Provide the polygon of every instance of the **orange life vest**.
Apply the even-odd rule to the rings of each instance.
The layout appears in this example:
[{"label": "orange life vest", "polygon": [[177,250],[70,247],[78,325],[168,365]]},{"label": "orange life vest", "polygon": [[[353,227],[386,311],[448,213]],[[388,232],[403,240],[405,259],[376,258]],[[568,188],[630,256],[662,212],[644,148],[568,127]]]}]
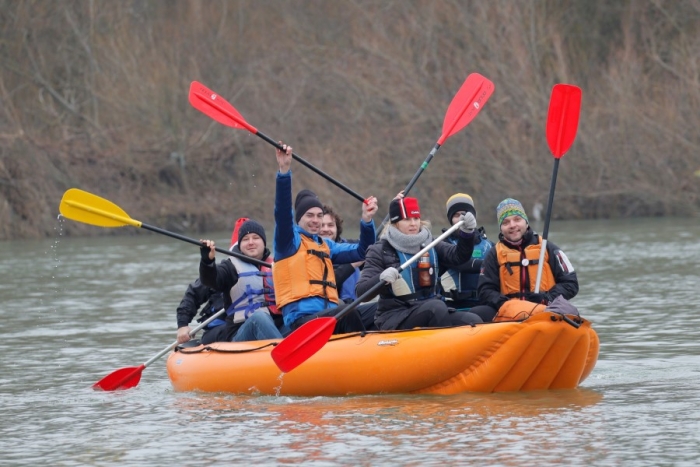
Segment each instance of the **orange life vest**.
[{"label": "orange life vest", "polygon": [[301,242],[300,246],[295,254],[279,261],[275,261],[272,268],[276,302],[278,307],[281,308],[290,303],[309,297],[321,297],[338,304],[339,300],[333,267],[330,256],[330,249],[324,240],[319,244],[309,237],[301,235]]},{"label": "orange life vest", "polygon": [[[505,246],[502,242],[498,242],[496,246],[496,253],[498,261],[501,293],[509,297],[520,297],[520,293],[529,291],[534,292],[541,246],[541,240],[538,236],[538,243],[524,248],[524,257],[520,250],[514,250]],[[556,283],[548,261],[548,253],[546,250],[544,258],[544,265],[541,278],[540,291],[545,292],[551,289]],[[529,290],[523,290],[521,266],[527,267],[527,271],[529,278]]]}]

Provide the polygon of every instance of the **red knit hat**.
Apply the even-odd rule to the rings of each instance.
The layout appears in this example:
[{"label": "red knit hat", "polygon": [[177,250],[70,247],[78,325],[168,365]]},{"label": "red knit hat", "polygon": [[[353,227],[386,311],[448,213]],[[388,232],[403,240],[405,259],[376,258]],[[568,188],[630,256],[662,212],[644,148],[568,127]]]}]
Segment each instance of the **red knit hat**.
[{"label": "red knit hat", "polygon": [[421,218],[420,209],[417,198],[409,197],[408,197],[394,199],[390,204],[389,211],[391,224],[403,219],[410,218]]}]

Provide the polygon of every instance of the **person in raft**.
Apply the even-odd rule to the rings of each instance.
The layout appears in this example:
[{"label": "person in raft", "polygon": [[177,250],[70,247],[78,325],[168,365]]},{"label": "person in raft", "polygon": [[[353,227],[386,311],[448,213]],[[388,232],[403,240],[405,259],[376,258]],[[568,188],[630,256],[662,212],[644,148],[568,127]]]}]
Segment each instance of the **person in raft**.
[{"label": "person in raft", "polygon": [[[292,175],[291,170],[292,148],[279,142],[283,150],[277,149],[276,154],[279,170],[276,176],[274,254],[276,260],[273,267],[273,278],[275,286],[277,305],[282,310],[285,324],[293,330],[315,318],[333,316],[349,305],[340,300],[333,265],[358,262],[364,260],[366,249],[376,241],[373,217],[377,210],[377,199],[373,196],[366,199],[362,206],[362,216],[360,224],[360,237],[358,243],[338,243],[332,240],[323,238],[319,235],[323,218],[323,204],[311,190],[302,190],[297,194],[292,210]],[[356,310],[339,320],[334,329],[334,333],[345,333],[365,330]]]},{"label": "person in raft", "polygon": [[[365,261],[347,264],[335,264],[333,265],[336,282],[340,300],[346,303],[352,303],[357,297],[355,293],[355,287],[360,275],[360,268]],[[338,243],[356,243],[356,240],[348,240],[341,236],[343,231],[343,218],[331,207],[325,204],[323,208],[324,214],[323,219],[319,233],[321,237],[330,239]],[[375,330],[374,320],[374,316],[376,312],[376,303],[365,303],[357,307],[363,323],[366,330]]]},{"label": "person in raft", "polygon": [[[201,259],[199,269],[201,283],[213,289],[224,293],[224,305],[226,309],[226,326],[217,340],[239,342],[283,338],[282,334],[278,328],[282,326],[282,319],[275,302],[275,293],[271,279],[272,273],[270,268],[249,263],[231,255],[217,264],[215,260],[215,242],[211,240],[201,240],[204,245],[201,248]],[[232,251],[272,264],[272,256],[266,246],[266,235],[263,226],[254,220],[248,220],[239,227],[237,244]]]},{"label": "person in raft", "polygon": [[553,243],[547,242],[539,294],[534,292],[541,246],[541,237],[531,229],[525,210],[520,202],[508,197],[496,207],[497,221],[500,227],[499,242],[486,256],[483,263],[477,292],[483,304],[471,309],[487,321],[491,321],[505,304],[513,299],[532,303],[533,307],[537,304],[547,305],[560,295],[568,301],[578,293],[579,286],[575,270],[565,253]]},{"label": "person in raft", "polygon": [[[200,317],[197,321],[201,323],[224,307],[224,299],[222,293],[203,285],[198,277],[194,282],[190,283],[176,311],[177,328],[177,343],[182,344],[191,341],[189,324],[194,318],[201,307]],[[209,344],[217,341],[225,328],[225,316],[215,319],[207,325],[200,339],[196,344]],[[231,249],[237,244],[239,227],[249,218],[242,217],[236,220],[231,239]]]},{"label": "person in raft", "polygon": [[[486,236],[484,226],[475,230],[474,247],[470,260],[454,268],[441,267],[440,276],[440,281],[442,292],[448,306],[458,310],[467,311],[480,303],[477,292],[477,288],[482,264],[486,254],[494,245]],[[447,218],[451,226],[460,220],[461,216],[469,212],[476,216],[477,214],[472,197],[463,193],[456,193],[446,201]],[[444,241],[456,244],[459,238],[458,234],[454,233]]]},{"label": "person in raft", "polygon": [[356,292],[359,297],[381,281],[388,283],[379,290],[378,308],[375,317],[375,325],[381,330],[408,329],[416,327],[446,327],[482,323],[481,318],[469,312],[456,312],[448,307],[438,294],[438,271],[440,266],[455,267],[468,261],[472,254],[476,221],[474,215],[468,212],[459,218],[465,221],[461,227],[456,245],[441,242],[408,268],[399,273],[398,267],[433,240],[428,222],[421,221],[420,207],[416,198],[406,197],[401,193],[391,202],[389,210],[390,223],[381,235],[381,240],[368,249],[364,267],[356,287]]}]

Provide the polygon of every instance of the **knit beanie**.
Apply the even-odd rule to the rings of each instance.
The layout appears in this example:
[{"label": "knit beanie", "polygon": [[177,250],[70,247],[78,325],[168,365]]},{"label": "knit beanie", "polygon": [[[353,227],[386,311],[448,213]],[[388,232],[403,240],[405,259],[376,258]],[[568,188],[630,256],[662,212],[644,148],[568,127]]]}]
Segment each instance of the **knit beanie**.
[{"label": "knit beanie", "polygon": [[389,209],[390,221],[391,223],[395,223],[402,219],[411,218],[420,218],[420,207],[416,198],[406,197],[402,198],[398,198],[391,201]]},{"label": "knit beanie", "polygon": [[464,211],[465,212],[471,212],[476,218],[476,210],[474,206],[472,198],[467,194],[462,193],[458,193],[451,196],[447,201],[446,205],[448,222],[452,223],[452,218],[456,212]]},{"label": "knit beanie", "polygon": [[265,231],[263,226],[257,222],[253,220],[246,220],[240,227],[238,233],[238,241],[239,245],[244,236],[250,233],[254,233],[260,236],[263,241],[266,247],[266,236]]},{"label": "knit beanie", "polygon": [[315,193],[307,189],[305,189],[300,191],[297,195],[295,199],[294,207],[295,215],[295,220],[297,224],[302,216],[310,209],[316,207],[323,209],[323,205]]},{"label": "knit beanie", "polygon": [[231,247],[238,243],[238,233],[240,228],[242,224],[249,220],[250,219],[246,217],[242,217],[238,219],[237,219],[235,223],[231,238]]},{"label": "knit beanie", "polygon": [[505,218],[511,216],[515,215],[519,216],[524,219],[529,225],[529,221],[521,202],[511,198],[507,198],[498,204],[496,209],[497,219],[499,226],[502,224]]}]

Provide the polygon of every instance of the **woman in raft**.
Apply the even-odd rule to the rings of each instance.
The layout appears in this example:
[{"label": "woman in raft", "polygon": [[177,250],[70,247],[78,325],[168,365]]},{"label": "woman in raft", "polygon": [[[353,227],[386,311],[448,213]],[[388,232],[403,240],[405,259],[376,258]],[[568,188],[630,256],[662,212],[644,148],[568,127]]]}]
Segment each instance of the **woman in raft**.
[{"label": "woman in raft", "polygon": [[474,235],[476,220],[472,213],[465,213],[456,244],[441,242],[400,273],[398,267],[433,240],[428,221],[421,221],[420,208],[417,199],[400,194],[389,204],[390,224],[381,235],[381,239],[367,250],[364,267],[356,287],[356,295],[360,296],[381,281],[387,282],[380,290],[374,324],[381,330],[411,329],[417,327],[446,327],[482,323],[478,316],[468,312],[456,312],[448,307],[438,295],[438,271],[441,266],[454,267],[469,260],[473,251]]}]

